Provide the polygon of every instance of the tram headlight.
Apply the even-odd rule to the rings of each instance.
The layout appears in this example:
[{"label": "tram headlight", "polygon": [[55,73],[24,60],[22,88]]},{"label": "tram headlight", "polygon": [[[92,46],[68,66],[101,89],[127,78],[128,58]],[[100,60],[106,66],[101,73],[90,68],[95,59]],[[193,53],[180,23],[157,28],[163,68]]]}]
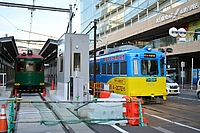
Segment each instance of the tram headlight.
[{"label": "tram headlight", "polygon": [[152,45],[149,45],[147,50],[150,51],[152,50]]},{"label": "tram headlight", "polygon": [[20,86],[20,83],[14,83],[14,86]]},{"label": "tram headlight", "polygon": [[45,84],[44,83],[40,83],[40,85],[44,86]]}]

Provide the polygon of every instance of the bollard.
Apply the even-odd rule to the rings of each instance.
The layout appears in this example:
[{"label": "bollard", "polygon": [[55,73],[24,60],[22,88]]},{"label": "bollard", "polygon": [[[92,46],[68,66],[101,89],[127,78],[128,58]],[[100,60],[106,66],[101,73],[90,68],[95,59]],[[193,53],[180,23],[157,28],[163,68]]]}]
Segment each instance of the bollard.
[{"label": "bollard", "polygon": [[52,84],[51,89],[54,90],[54,80],[52,80]]},{"label": "bollard", "polygon": [[5,104],[2,104],[0,116],[0,133],[7,133],[8,127],[6,113],[5,108]]},{"label": "bollard", "polygon": [[46,96],[46,88],[44,88],[43,91],[42,96]]},{"label": "bollard", "polygon": [[147,119],[143,117],[144,111],[144,110],[141,105],[142,102],[144,102],[139,99],[127,96],[123,96],[123,98],[125,98],[127,102],[123,104],[124,112],[123,110],[123,115],[129,119],[128,122],[129,124],[133,126],[133,125],[137,125],[144,126],[148,124],[148,120]]}]

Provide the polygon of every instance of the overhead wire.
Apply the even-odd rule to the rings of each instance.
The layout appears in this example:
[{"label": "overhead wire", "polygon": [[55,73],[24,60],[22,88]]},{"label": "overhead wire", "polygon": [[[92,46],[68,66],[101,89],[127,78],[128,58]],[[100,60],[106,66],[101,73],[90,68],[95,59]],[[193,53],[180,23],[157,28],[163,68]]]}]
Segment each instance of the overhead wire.
[{"label": "overhead wire", "polygon": [[15,28],[18,30],[18,28],[5,17],[1,14],[0,15],[8,22]]},{"label": "overhead wire", "polygon": [[[5,17],[1,14],[0,15],[1,16],[15,28],[20,31],[26,32],[29,33],[29,39],[31,36],[30,34],[34,34],[38,35],[45,36],[57,39],[59,38],[57,37],[52,36],[39,33],[33,32],[32,31],[33,16],[33,12],[35,9],[44,10],[56,11],[63,12],[68,12],[69,9],[56,8],[52,7],[51,7],[35,6],[35,0],[33,0],[33,4],[32,5],[28,5],[20,4],[12,3],[0,2],[1,7],[2,6],[15,7],[22,8],[26,8],[31,9],[31,19],[29,32],[28,30],[21,29],[16,26]],[[8,3],[9,5],[9,6],[7,5]],[[77,0],[76,1],[77,3]]]},{"label": "overhead wire", "polygon": [[31,32],[27,30],[21,29],[16,26],[5,17],[0,13],[0,17],[1,15],[2,17],[3,18],[15,28],[17,28],[15,29],[21,31],[34,34],[44,36],[53,38],[58,39],[58,37],[50,36],[52,35],[47,35],[35,32],[32,32],[31,30]]},{"label": "overhead wire", "polygon": [[[92,21],[83,29],[84,30],[80,32],[83,33],[90,25],[91,27]],[[87,33],[88,33],[88,32],[87,31]]]}]

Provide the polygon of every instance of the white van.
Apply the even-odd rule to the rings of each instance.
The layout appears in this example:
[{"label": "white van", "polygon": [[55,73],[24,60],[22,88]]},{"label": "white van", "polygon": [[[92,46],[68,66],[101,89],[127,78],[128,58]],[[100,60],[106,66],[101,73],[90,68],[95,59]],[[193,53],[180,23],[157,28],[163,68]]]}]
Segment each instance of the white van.
[{"label": "white van", "polygon": [[180,89],[179,85],[170,78],[167,76],[166,79],[166,90],[168,93],[169,94],[180,94]]},{"label": "white van", "polygon": [[197,83],[197,87],[196,94],[199,99],[200,99],[200,78]]}]

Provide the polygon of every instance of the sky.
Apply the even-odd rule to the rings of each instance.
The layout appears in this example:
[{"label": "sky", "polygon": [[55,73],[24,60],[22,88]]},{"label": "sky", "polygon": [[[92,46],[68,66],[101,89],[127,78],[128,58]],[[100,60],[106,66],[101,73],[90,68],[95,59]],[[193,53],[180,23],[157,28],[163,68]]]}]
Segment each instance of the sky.
[{"label": "sky", "polygon": [[[48,39],[49,38],[57,40],[56,38],[59,38],[66,32],[69,20],[69,13],[52,11],[41,10],[37,10],[33,11],[32,19],[31,16],[31,10],[24,8],[10,7],[0,6],[0,38],[5,37],[6,35],[10,36],[14,36],[14,39],[29,40],[34,40],[47,41]],[[70,9],[69,5],[71,4],[72,5],[72,9],[75,14],[74,18],[72,20],[72,33],[76,31],[76,33],[80,33],[80,8],[79,10],[80,4],[80,0],[34,0],[35,5],[38,6],[52,7]],[[31,5],[33,4],[33,0],[0,0],[0,2],[5,2]],[[37,33],[39,34],[32,34],[34,33],[28,34],[31,28],[31,32]],[[74,4],[76,4],[76,7],[74,7]],[[32,21],[32,27],[30,24]],[[16,44],[19,45],[21,44]]]}]

